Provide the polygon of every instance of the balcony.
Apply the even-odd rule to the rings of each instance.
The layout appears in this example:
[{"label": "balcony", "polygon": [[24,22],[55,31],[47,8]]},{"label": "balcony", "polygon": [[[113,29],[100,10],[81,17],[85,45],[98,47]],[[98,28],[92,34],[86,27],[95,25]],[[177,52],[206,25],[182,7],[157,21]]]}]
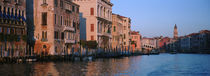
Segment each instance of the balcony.
[{"label": "balcony", "polygon": [[64,42],[67,43],[74,44],[75,42],[75,40],[64,39]]},{"label": "balcony", "polygon": [[63,29],[63,31],[73,31],[74,33],[75,29],[76,28],[68,26],[64,26]]},{"label": "balcony", "polygon": [[47,3],[43,3],[42,2],[41,6],[45,7],[49,5]]},{"label": "balcony", "polygon": [[42,38],[41,41],[43,42],[47,42],[49,40],[45,38]]},{"label": "balcony", "polygon": [[107,37],[112,38],[112,37],[111,33],[103,33],[102,36],[106,36]]},{"label": "balcony", "polygon": [[17,5],[21,5],[21,2],[19,0],[14,4]]},{"label": "balcony", "polygon": [[65,8],[65,11],[68,13],[72,13],[72,10],[68,8]]},{"label": "balcony", "polygon": [[11,1],[9,0],[3,0],[4,3],[9,3]]}]

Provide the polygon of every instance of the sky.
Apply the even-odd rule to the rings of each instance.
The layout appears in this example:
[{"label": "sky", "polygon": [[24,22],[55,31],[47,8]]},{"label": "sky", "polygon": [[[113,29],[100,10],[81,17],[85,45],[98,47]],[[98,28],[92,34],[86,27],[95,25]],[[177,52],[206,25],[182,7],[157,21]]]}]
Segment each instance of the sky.
[{"label": "sky", "polygon": [[191,33],[195,33],[200,31],[201,30],[210,30],[210,0],[111,0],[111,1],[114,5],[112,9],[113,13],[128,17],[130,17],[132,21],[131,25],[131,29],[137,31],[139,31],[143,37],[151,37],[164,36],[173,37],[173,29],[175,24],[177,25],[178,29],[179,36],[182,36],[187,35]]}]

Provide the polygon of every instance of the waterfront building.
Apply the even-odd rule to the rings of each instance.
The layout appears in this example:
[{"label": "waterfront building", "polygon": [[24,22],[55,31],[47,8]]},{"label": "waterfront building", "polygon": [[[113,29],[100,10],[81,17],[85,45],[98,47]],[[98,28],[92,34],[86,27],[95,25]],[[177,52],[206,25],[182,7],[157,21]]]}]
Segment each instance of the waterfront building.
[{"label": "waterfront building", "polygon": [[85,27],[86,28],[81,28],[81,32],[82,31],[86,33],[81,33],[81,39],[83,39],[87,41],[97,41],[98,45],[98,47],[103,48],[111,48],[111,43],[112,34],[111,36],[112,19],[112,8],[113,4],[109,1],[111,0],[71,0],[74,2],[79,5],[80,5],[80,10],[79,10],[83,18],[84,19],[79,22],[81,23],[80,25],[81,27]]},{"label": "waterfront building", "polygon": [[179,38],[180,44],[180,46],[181,50],[179,51],[185,52],[189,52],[190,50],[190,36],[184,36]]},{"label": "waterfront building", "polygon": [[199,40],[200,45],[199,49],[200,47],[200,51],[201,50],[205,52],[206,52],[206,51],[210,53],[210,30],[201,30],[199,33],[199,38],[200,42]]},{"label": "waterfront building", "polygon": [[0,55],[1,57],[14,56],[23,56],[25,55],[27,51],[26,50],[26,41],[27,37],[26,32],[27,28],[26,23],[26,0],[0,0]]},{"label": "waterfront building", "polygon": [[[27,13],[29,20],[28,24],[32,26],[29,28],[34,28],[33,34],[34,34],[35,43],[34,48],[34,53],[38,54],[51,55],[58,55],[69,54],[73,52],[72,49],[73,47],[75,51],[76,51],[79,46],[78,43],[80,39],[79,34],[80,30],[79,29],[79,5],[78,5],[74,3],[70,0],[29,0],[31,1],[27,1],[27,6],[31,8],[26,9],[31,13]],[[33,15],[30,14],[33,13]]]},{"label": "waterfront building", "polygon": [[121,16],[123,20],[123,48],[127,50],[131,49],[131,45],[130,47],[131,43],[131,19],[127,17]]},{"label": "waterfront building", "polygon": [[140,36],[139,32],[133,31],[131,31],[131,39],[132,37],[131,41],[132,39],[131,43],[133,52],[138,51],[142,51],[141,44],[141,34]]},{"label": "waterfront building", "polygon": [[190,37],[190,48],[191,52],[209,52],[210,48],[210,31],[208,30],[202,30],[198,33],[194,33],[187,35],[189,39]]},{"label": "waterfront building", "polygon": [[122,48],[123,46],[123,20],[121,16],[116,14],[112,14],[112,48],[115,49]]},{"label": "waterfront building", "polygon": [[158,47],[160,52],[166,52],[167,50],[167,46],[170,42],[171,38],[167,37],[162,37],[164,38],[161,37],[158,42]]}]

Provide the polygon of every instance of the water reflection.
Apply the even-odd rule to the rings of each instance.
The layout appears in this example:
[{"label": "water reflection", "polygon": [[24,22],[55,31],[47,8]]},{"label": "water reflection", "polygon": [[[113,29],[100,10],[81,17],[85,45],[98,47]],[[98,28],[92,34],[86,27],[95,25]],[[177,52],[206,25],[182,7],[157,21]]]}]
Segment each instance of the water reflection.
[{"label": "water reflection", "polygon": [[182,54],[176,55],[164,54],[160,54],[162,55],[148,56],[127,57],[119,59],[99,59],[95,61],[89,62],[53,62],[39,63],[17,64],[0,64],[0,76],[181,76],[185,75],[196,76],[206,76],[210,75],[210,66],[209,62],[210,58],[210,55],[198,55],[188,54],[190,55]]},{"label": "water reflection", "polygon": [[34,76],[59,76],[59,72],[57,70],[57,68],[56,68],[54,63],[50,62],[48,63],[37,63],[33,65],[33,69],[34,67],[32,74]]}]

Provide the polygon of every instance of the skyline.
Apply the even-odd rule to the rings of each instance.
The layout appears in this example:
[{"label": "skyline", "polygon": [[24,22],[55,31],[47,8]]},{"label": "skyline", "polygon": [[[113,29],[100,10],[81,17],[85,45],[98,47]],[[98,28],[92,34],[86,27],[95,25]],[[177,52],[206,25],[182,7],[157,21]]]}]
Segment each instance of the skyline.
[{"label": "skyline", "polygon": [[199,32],[201,30],[210,30],[210,1],[208,0],[172,0],[168,1],[164,0],[149,0],[151,1],[145,0],[133,0],[129,2],[126,0],[120,0],[122,1],[116,0],[114,1],[112,0],[113,5],[114,3],[113,9],[113,13],[118,14],[120,14],[127,17],[130,17],[132,21],[131,28],[132,26],[132,30],[139,31],[142,35],[144,37],[151,37],[164,36],[173,37],[173,29],[175,24],[176,24],[178,28],[178,32],[179,36],[182,36],[187,35],[191,33]]}]

